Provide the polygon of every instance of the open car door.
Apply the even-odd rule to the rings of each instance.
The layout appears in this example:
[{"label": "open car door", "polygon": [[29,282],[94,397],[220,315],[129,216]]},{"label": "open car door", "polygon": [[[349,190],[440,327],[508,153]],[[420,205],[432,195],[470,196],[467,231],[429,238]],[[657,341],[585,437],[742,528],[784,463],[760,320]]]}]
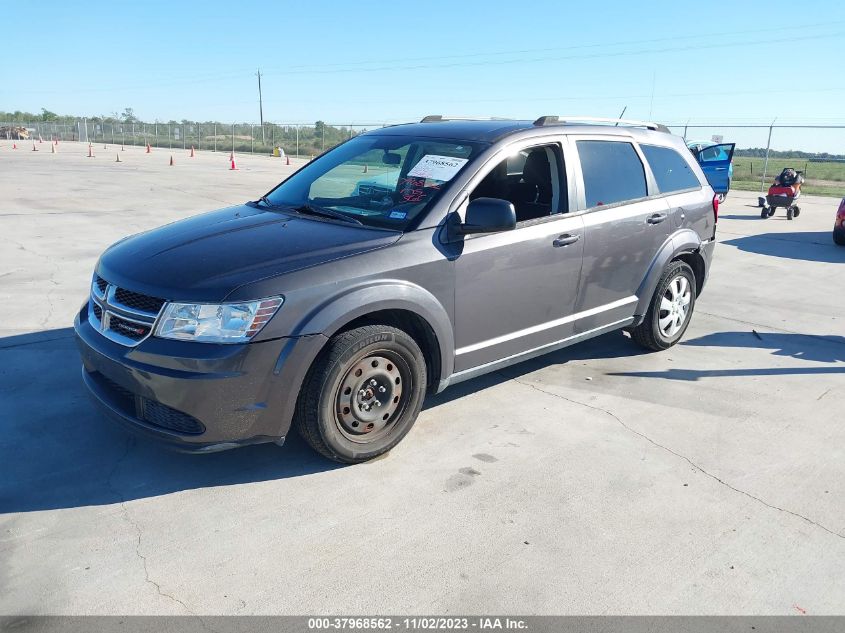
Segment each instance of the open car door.
[{"label": "open car door", "polygon": [[717,194],[728,194],[732,177],[732,158],[735,147],[735,143],[728,143],[708,146],[698,151],[697,158],[708,181]]}]

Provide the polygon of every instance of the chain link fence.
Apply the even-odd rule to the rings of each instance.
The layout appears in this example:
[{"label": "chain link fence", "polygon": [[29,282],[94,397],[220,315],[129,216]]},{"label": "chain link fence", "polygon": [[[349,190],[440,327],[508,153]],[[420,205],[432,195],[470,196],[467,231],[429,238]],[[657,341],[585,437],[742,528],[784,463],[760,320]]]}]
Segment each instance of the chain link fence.
[{"label": "chain link fence", "polygon": [[[13,129],[25,128],[32,139],[69,141],[142,146],[148,144],[156,148],[205,150],[242,153],[248,152],[270,154],[277,147],[286,154],[299,157],[314,156],[364,131],[384,127],[385,123],[347,124],[317,122],[312,125],[293,123],[266,123],[262,124],[183,121],[158,122],[122,121],[84,118],[67,122],[0,122],[7,138],[11,138]],[[738,147],[733,160],[733,188],[763,191],[785,166],[803,170],[806,180],[804,191],[822,195],[845,196],[845,137],[845,125],[790,125],[773,123],[769,125],[700,124],[669,124],[671,130],[689,141],[736,142]],[[802,150],[809,147],[831,147],[838,156],[818,156]],[[791,147],[796,151],[780,152],[771,150],[773,139],[778,147]]]},{"label": "chain link fence", "polygon": [[12,139],[12,128],[26,128],[31,139],[74,141],[120,145],[151,146],[155,148],[204,150],[246,153],[271,153],[278,147],[287,154],[295,156],[314,156],[358,134],[371,129],[382,127],[386,124],[338,124],[318,122],[314,125],[290,123],[266,123],[262,124],[206,122],[121,122],[80,119],[73,122],[0,122],[0,128],[7,129],[4,137]]}]

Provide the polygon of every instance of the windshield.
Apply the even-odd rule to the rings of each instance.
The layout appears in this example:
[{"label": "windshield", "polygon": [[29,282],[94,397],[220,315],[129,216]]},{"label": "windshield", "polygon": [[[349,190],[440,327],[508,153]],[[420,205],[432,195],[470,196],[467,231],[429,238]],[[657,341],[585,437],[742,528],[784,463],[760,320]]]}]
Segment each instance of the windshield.
[{"label": "windshield", "polygon": [[354,219],[363,224],[377,227],[404,230],[439,197],[442,190],[485,145],[481,144],[420,137],[363,135],[355,138],[326,153],[289,178],[262,199],[273,207],[325,209]]}]

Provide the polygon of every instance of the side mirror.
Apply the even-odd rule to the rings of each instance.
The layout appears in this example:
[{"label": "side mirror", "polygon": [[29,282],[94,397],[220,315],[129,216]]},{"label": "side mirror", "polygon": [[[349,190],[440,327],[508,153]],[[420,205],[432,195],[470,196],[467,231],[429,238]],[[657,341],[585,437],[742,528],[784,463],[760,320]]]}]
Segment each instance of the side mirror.
[{"label": "side mirror", "polygon": [[515,209],[512,203],[504,199],[480,197],[468,203],[465,222],[459,225],[458,229],[461,234],[468,234],[487,233],[514,230],[516,223],[516,216]]}]

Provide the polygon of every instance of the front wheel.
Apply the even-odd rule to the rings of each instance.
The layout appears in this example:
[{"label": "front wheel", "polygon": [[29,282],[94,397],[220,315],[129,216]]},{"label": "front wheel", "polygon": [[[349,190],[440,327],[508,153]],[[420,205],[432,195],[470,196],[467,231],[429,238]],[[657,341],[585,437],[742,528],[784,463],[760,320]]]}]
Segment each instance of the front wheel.
[{"label": "front wheel", "polygon": [[717,196],[718,201],[720,204],[725,202],[727,195],[727,193],[718,193]]},{"label": "front wheel", "polygon": [[833,239],[834,243],[841,246],[845,246],[845,230],[837,227],[833,231]]},{"label": "front wheel", "polygon": [[763,207],[760,217],[763,219],[768,219],[769,215],[769,209],[765,207]]},{"label": "front wheel", "polygon": [[789,207],[788,209],[787,207],[787,220],[791,221],[792,219],[793,221],[794,211],[793,207]]},{"label": "front wheel", "polygon": [[659,280],[647,312],[642,323],[631,330],[632,339],[643,347],[656,351],[662,351],[676,344],[683,335],[689,324],[694,308],[697,290],[695,276],[690,266],[681,261],[672,261]]},{"label": "front wheel", "polygon": [[301,435],[312,448],[330,459],[345,463],[363,462],[389,451],[409,432],[418,415],[424,399],[427,376],[424,356],[416,342],[406,332],[389,326],[371,325],[348,330],[333,337],[308,372],[297,401],[296,424]]}]

